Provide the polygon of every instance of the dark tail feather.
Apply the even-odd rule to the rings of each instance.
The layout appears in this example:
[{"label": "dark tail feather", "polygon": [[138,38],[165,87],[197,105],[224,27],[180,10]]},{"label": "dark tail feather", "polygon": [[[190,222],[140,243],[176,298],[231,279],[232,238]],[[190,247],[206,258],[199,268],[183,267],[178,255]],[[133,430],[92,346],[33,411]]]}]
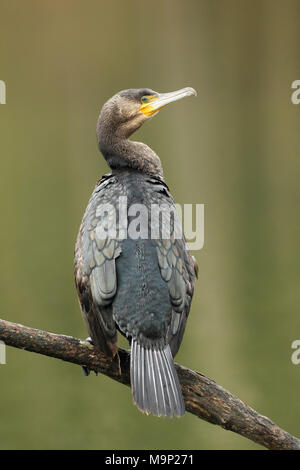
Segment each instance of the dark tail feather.
[{"label": "dark tail feather", "polygon": [[177,416],[183,416],[185,409],[183,398],[169,345],[163,349],[157,349],[145,348],[136,341],[132,339],[131,348],[131,362],[130,366],[131,376],[131,383],[133,399],[138,408],[145,413],[151,413],[157,416],[166,416],[170,417]]}]

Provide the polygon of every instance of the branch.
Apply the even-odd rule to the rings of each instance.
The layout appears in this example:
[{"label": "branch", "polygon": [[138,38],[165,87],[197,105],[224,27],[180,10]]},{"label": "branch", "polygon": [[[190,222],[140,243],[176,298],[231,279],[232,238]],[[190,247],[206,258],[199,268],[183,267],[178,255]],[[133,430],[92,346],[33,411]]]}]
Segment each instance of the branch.
[{"label": "branch", "polygon": [[[187,411],[207,421],[239,434],[269,449],[300,449],[300,440],[290,434],[279,427],[268,418],[261,415],[228,391],[200,373],[176,364],[176,368],[183,392]],[[7,345],[52,357],[83,366],[106,375],[117,381],[126,385],[130,385],[130,354],[125,350],[119,348],[121,371],[120,376],[117,362],[113,362],[87,342],[70,336],[60,335],[39,330],[6,321],[0,319],[0,339]]]}]

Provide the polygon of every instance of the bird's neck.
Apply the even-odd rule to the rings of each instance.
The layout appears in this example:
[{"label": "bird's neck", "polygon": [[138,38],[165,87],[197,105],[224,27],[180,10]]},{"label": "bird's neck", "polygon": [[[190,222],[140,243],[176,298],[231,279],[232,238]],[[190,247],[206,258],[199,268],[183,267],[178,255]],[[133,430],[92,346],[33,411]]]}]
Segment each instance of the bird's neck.
[{"label": "bird's neck", "polygon": [[116,169],[120,170],[129,168],[143,173],[160,177],[163,181],[163,171],[160,159],[154,151],[144,143],[131,141],[124,137],[120,136],[106,134],[105,138],[100,138],[98,143],[101,151],[108,164],[113,170]]}]

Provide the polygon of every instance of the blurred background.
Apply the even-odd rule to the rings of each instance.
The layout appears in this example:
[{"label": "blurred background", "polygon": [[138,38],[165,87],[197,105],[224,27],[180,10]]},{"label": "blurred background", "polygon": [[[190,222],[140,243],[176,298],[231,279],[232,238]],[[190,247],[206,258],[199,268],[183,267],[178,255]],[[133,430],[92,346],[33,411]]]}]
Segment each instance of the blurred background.
[{"label": "blurred background", "polygon": [[[177,361],[210,377],[291,433],[300,437],[300,410],[299,403],[300,367],[291,363],[291,342],[300,337],[300,246],[300,183],[300,107],[291,103],[291,83],[300,77],[300,0],[177,0],[77,1],[0,0],[0,79],[7,83],[7,105],[0,105],[1,272],[0,318],[38,328],[83,338],[87,336],[78,305],[73,280],[73,250],[80,222],[95,183],[109,169],[97,149],[95,127],[102,104],[120,89],[146,87],[165,92],[192,85],[198,92],[198,97],[173,104],[144,126],[134,138],[148,143],[161,157],[167,182],[177,203],[205,203],[205,246],[195,254],[199,265],[199,275],[188,325]],[[7,365],[0,365],[0,448],[7,449],[252,449],[261,448],[241,437],[205,422],[187,413],[181,420],[165,420],[142,415],[132,403],[130,389],[102,376],[85,378],[78,366],[12,348],[7,348]]]}]

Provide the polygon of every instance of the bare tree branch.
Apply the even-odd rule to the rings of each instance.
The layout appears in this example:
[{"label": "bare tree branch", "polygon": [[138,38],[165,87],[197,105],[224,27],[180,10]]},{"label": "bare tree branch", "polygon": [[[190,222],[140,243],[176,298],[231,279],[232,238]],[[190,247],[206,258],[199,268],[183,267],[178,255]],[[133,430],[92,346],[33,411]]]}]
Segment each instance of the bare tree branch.
[{"label": "bare tree branch", "polygon": [[[268,418],[261,415],[228,391],[200,373],[176,364],[176,368],[183,392],[187,411],[207,421],[239,434],[269,449],[300,449],[300,440],[279,427]],[[7,345],[52,357],[83,366],[106,375],[126,385],[130,385],[129,362],[130,354],[125,350],[119,348],[119,354],[121,369],[120,375],[117,361],[112,362],[87,342],[73,337],[46,332],[6,321],[0,319],[0,339]]]}]

